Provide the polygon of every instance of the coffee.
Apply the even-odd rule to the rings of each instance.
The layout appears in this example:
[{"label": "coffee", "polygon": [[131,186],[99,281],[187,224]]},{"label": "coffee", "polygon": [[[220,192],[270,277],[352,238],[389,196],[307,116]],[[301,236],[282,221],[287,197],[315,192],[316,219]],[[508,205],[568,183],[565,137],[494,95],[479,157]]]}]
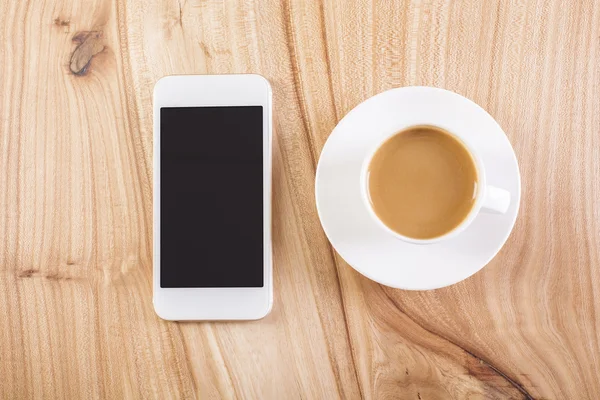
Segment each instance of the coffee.
[{"label": "coffee", "polygon": [[383,143],[375,153],[369,165],[367,187],[371,205],[375,213],[383,223],[398,234],[415,239],[432,239],[450,232],[464,221],[473,207],[476,199],[478,177],[476,164],[469,152],[459,140],[444,130],[431,126],[415,126],[399,132]]}]

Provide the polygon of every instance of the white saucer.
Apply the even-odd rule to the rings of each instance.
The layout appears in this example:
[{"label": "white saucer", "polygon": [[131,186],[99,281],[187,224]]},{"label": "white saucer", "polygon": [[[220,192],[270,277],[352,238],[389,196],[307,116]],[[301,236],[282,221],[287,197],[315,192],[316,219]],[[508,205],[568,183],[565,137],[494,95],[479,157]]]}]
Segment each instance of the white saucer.
[{"label": "white saucer", "polygon": [[[489,114],[475,103],[453,92],[433,87],[404,87],[383,92],[359,104],[340,121],[329,137],[322,151],[317,169],[315,188],[318,213],[325,232],[333,246],[345,261],[360,273],[373,280],[391,287],[415,290],[435,289],[456,283],[467,278],[485,266],[499,251],[509,236],[517,217],[521,193],[520,175],[516,158],[510,143],[502,129]],[[511,204],[506,214],[493,214],[479,213],[471,225],[458,236],[443,242],[427,245],[410,244],[395,238],[378,226],[368,213],[361,197],[360,184],[361,166],[368,152],[388,133],[409,126],[432,123],[447,129],[464,139],[478,153],[484,164],[487,183],[508,190],[511,194]]]}]

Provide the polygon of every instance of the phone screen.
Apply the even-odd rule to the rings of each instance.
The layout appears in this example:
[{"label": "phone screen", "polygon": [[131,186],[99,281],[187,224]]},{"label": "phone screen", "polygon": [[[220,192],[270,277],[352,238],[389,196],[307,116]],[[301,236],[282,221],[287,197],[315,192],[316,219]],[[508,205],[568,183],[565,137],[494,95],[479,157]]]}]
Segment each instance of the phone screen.
[{"label": "phone screen", "polygon": [[164,107],[160,109],[160,286],[164,288],[263,287],[263,106],[233,106],[229,107]]}]

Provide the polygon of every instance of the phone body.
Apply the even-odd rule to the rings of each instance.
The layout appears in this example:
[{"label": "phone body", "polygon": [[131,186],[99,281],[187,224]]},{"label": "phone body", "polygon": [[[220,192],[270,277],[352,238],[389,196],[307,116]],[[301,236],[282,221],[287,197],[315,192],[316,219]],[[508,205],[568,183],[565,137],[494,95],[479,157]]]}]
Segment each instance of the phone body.
[{"label": "phone body", "polygon": [[261,318],[268,314],[272,305],[271,197],[272,131],[272,92],[269,82],[260,75],[240,74],[236,75],[177,75],[164,77],[155,84],[153,98],[154,123],[153,204],[153,302],[156,313],[165,320],[248,320]]}]

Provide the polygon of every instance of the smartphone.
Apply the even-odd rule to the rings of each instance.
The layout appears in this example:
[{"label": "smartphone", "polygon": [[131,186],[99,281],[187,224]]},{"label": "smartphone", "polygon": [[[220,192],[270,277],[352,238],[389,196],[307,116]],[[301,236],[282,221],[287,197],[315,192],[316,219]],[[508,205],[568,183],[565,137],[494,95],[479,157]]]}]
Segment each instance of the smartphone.
[{"label": "smartphone", "polygon": [[153,249],[153,302],[156,313],[165,320],[245,320],[262,318],[270,311],[272,303],[271,195],[272,92],[268,81],[259,75],[242,74],[238,75],[185,75],[164,77],[155,84],[153,99],[154,122]]}]

